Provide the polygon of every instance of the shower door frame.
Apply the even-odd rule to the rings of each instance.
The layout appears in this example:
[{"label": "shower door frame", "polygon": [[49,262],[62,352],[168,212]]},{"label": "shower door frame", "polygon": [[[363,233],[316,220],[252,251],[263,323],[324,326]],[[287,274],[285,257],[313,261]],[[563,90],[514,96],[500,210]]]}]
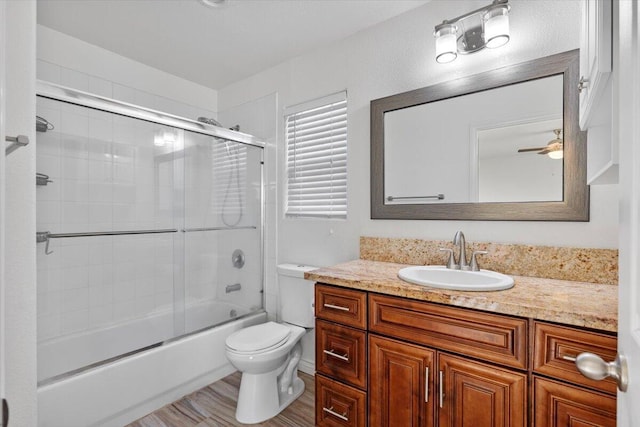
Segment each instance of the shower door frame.
[{"label": "shower door frame", "polygon": [[[265,178],[264,158],[265,142],[251,135],[208,124],[171,114],[63,86],[40,80],[36,80],[36,96],[58,101],[157,124],[163,125],[212,137],[261,148],[260,159],[260,211],[259,215],[260,229],[259,245],[261,252],[260,281],[262,297],[262,312],[266,312],[265,273]],[[239,319],[235,318],[228,321],[209,326],[195,331],[186,332],[150,346],[146,346],[118,356],[64,373],[39,382],[39,386],[54,383],[59,380],[102,365],[110,363],[122,358],[214,328]],[[184,233],[186,229],[183,224],[178,231]],[[243,317],[255,314],[261,311],[255,311]]]}]

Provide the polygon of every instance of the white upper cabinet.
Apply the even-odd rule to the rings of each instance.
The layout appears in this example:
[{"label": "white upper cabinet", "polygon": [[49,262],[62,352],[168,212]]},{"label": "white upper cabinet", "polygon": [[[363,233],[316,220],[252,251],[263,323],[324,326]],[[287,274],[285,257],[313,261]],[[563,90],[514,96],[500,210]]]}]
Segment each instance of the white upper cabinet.
[{"label": "white upper cabinet", "polygon": [[588,153],[587,160],[587,184],[613,184],[618,182],[618,152],[616,130],[612,128],[613,98],[618,89],[616,85],[615,72],[612,68],[613,52],[613,21],[616,17],[617,9],[612,0],[583,0],[582,4],[583,12],[580,56],[579,113],[579,123],[581,130],[588,131],[587,138]]},{"label": "white upper cabinet", "polygon": [[583,0],[583,15],[580,60],[580,116],[579,123],[582,130],[586,130],[593,124],[602,124],[595,122],[602,120],[598,106],[606,94],[612,67],[612,0]]}]

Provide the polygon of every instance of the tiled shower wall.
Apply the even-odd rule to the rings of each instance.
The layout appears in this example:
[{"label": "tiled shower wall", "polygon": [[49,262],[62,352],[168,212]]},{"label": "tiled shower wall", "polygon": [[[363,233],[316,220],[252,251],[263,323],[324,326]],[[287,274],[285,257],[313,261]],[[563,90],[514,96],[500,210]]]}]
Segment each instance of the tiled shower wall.
[{"label": "tiled shower wall", "polygon": [[[37,151],[36,170],[49,176],[53,182],[36,188],[37,207],[37,230],[63,233],[174,228],[174,172],[171,162],[154,166],[154,158],[169,147],[154,147],[153,140],[157,125],[39,98],[36,110],[56,127],[53,131],[37,134]],[[38,245],[38,314],[39,341],[141,315],[157,309],[170,307],[173,300],[173,237],[169,235],[142,235],[138,236],[92,237],[50,240],[50,254],[46,256],[44,243]]]},{"label": "tiled shower wall", "polygon": [[[202,319],[181,315],[182,307],[197,306],[210,301],[222,301],[239,308],[223,313],[227,317],[262,308],[262,248],[260,244],[261,223],[260,219],[261,149],[216,141],[212,138],[141,121],[62,103],[38,97],[37,112],[55,126],[54,130],[37,134],[37,171],[48,175],[53,182],[37,188],[37,231],[64,233],[124,230],[156,230],[224,226],[221,215],[237,226],[255,226],[255,229],[169,234],[51,239],[47,256],[44,243],[38,244],[38,341],[51,343],[70,336],[80,336],[137,319],[146,319],[163,314],[175,317],[175,322],[162,322],[163,329],[154,328],[154,342],[220,322],[205,306]],[[213,116],[212,112],[205,111],[61,67],[39,61],[39,78],[178,115]],[[155,137],[169,131],[169,138],[186,147],[184,158],[174,154],[175,146],[154,144]],[[235,249],[244,250],[247,264],[241,269],[234,268],[230,260]],[[225,293],[225,287],[238,283],[242,285],[241,292]],[[236,176],[239,163],[246,165]],[[230,209],[219,207],[228,202]],[[141,342],[139,347],[153,343]]]},{"label": "tiled shower wall", "polygon": [[88,74],[64,67],[42,60],[37,60],[37,79],[102,96],[187,118],[196,119],[201,116],[216,118],[217,112],[200,108],[180,102],[155,94],[147,92]]}]

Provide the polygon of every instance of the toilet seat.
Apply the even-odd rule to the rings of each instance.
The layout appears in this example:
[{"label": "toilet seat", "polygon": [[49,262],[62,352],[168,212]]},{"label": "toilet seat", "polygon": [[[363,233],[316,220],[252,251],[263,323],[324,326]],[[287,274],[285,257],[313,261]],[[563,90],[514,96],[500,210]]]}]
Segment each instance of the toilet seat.
[{"label": "toilet seat", "polygon": [[268,351],[280,347],[286,343],[291,333],[291,329],[284,325],[273,322],[266,323],[245,328],[230,335],[226,340],[226,345],[229,350],[240,354],[244,354]]}]

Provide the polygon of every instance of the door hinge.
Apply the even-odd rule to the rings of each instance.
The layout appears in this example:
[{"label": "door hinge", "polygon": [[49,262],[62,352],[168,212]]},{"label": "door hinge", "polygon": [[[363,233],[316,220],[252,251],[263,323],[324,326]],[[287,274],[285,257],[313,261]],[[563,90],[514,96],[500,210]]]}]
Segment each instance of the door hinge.
[{"label": "door hinge", "polygon": [[6,427],[8,426],[9,418],[9,408],[7,400],[3,398],[2,401],[2,427]]}]

